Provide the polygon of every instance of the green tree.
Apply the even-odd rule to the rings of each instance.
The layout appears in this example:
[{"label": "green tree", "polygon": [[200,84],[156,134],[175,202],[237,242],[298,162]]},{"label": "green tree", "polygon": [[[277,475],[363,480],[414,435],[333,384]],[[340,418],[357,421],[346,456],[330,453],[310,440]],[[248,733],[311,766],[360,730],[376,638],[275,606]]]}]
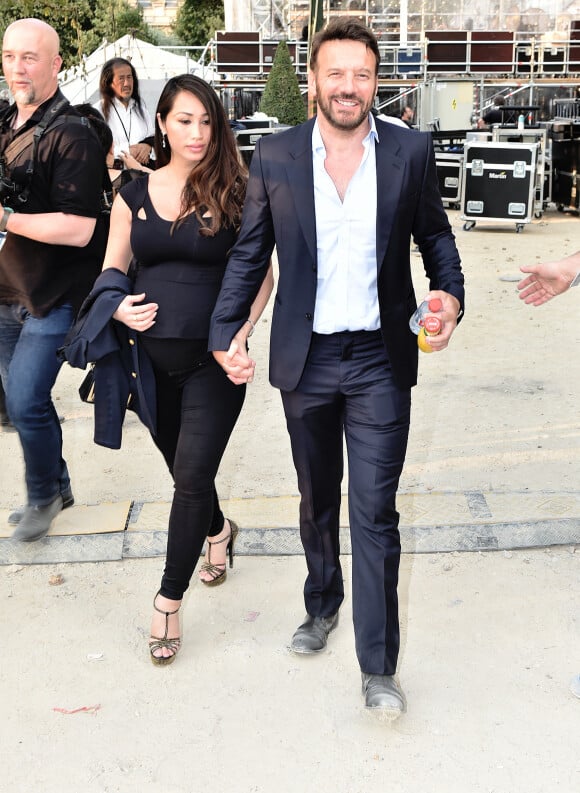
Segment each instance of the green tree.
[{"label": "green tree", "polygon": [[215,37],[216,30],[223,29],[225,24],[223,0],[186,0],[178,12],[173,29],[183,45],[202,46]]},{"label": "green tree", "polygon": [[283,39],[277,46],[274,60],[264,90],[260,105],[260,111],[277,118],[280,123],[294,126],[306,120],[306,111],[305,102],[301,94],[297,76],[291,60],[287,44]]},{"label": "green tree", "polygon": [[18,19],[34,17],[44,20],[53,26],[59,34],[64,67],[68,67],[78,63],[83,54],[89,54],[100,44],[103,38],[113,41],[128,32],[134,32],[140,38],[156,43],[155,33],[144,23],[141,10],[130,7],[126,0],[0,0],[0,29],[4,30],[8,24]]},{"label": "green tree", "polygon": [[24,18],[33,17],[45,20],[55,28],[59,34],[61,41],[61,53],[66,66],[77,62],[82,52],[82,32],[91,26],[92,9],[90,0],[0,0],[0,27],[2,31],[13,21]]},{"label": "green tree", "polygon": [[90,53],[105,39],[112,42],[129,33],[134,34],[137,38],[154,44],[158,44],[158,35],[144,21],[142,11],[139,7],[131,7],[126,0],[92,0],[94,7],[92,26],[83,32],[83,39],[84,51]]}]

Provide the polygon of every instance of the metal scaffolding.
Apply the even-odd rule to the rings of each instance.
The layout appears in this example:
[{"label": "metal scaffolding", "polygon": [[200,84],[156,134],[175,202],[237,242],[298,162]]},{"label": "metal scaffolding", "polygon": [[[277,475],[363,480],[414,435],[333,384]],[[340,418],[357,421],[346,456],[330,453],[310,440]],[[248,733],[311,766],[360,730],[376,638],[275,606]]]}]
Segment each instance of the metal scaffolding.
[{"label": "metal scaffolding", "polygon": [[[423,40],[426,30],[485,30],[510,31],[516,34],[567,34],[572,20],[580,16],[574,0],[530,0],[522,2],[515,0],[322,0],[324,20],[345,14],[358,16],[385,42],[396,41],[402,45]],[[259,32],[265,39],[299,39],[303,28],[309,22],[311,0],[224,0],[226,30],[248,30]]]}]

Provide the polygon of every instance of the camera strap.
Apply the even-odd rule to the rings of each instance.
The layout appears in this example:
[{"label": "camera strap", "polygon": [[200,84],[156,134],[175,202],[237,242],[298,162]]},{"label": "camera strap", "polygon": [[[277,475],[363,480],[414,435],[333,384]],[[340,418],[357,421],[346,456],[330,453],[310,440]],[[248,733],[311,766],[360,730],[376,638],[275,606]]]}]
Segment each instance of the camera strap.
[{"label": "camera strap", "polygon": [[[80,124],[92,130],[90,120],[84,115],[67,115],[66,111],[70,106],[70,102],[63,97],[46,110],[39,122],[16,137],[6,147],[0,160],[2,165],[2,185],[13,189],[20,203],[26,203],[29,195],[33,177],[38,144],[44,132],[53,130],[65,123],[71,123]],[[17,184],[6,179],[9,174],[10,167],[21,154],[32,145],[32,152],[26,168],[26,184],[17,191]],[[103,183],[104,187],[101,202],[101,214],[109,215],[113,197],[109,175],[105,160],[103,157],[103,166],[104,172]]]},{"label": "camera strap", "polygon": [[6,148],[4,153],[6,166],[10,166],[12,162],[18,158],[18,157],[33,141],[34,128],[31,128],[12,141]]},{"label": "camera strap", "polygon": [[90,127],[88,120],[84,117],[60,113],[64,109],[70,107],[69,101],[64,97],[48,108],[38,123],[11,141],[4,151],[4,165],[8,170],[15,159],[21,154],[32,144],[32,153],[27,165],[26,174],[27,179],[26,184],[18,196],[19,203],[27,203],[33,176],[38,144],[41,137],[49,128],[53,130],[67,122],[77,123]]},{"label": "camera strap", "polygon": [[32,160],[28,170],[32,167],[38,141],[47,128],[55,121],[61,109],[70,104],[67,100],[63,98],[47,110],[36,126],[30,128],[12,140],[10,144],[5,148],[4,155],[6,165],[10,166],[15,160],[31,143],[36,144],[34,147]]}]

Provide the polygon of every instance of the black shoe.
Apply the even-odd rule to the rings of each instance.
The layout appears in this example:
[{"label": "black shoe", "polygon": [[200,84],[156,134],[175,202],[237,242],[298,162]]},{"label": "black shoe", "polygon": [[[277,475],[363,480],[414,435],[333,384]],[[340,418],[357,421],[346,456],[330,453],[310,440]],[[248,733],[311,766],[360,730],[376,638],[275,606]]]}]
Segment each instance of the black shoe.
[{"label": "black shoe", "polygon": [[375,713],[381,721],[393,721],[406,711],[406,703],[404,695],[394,676],[366,674],[362,672],[362,693],[365,697],[365,707]]},{"label": "black shoe", "polygon": [[292,638],[290,648],[293,652],[301,654],[311,654],[320,652],[326,648],[328,634],[335,628],[338,623],[338,612],[330,617],[314,617],[308,614],[305,621],[299,627],[294,634]]},{"label": "black shoe", "polygon": [[[21,506],[9,514],[8,521],[9,525],[15,525],[19,524],[26,510],[26,506]],[[74,505],[74,497],[70,486],[60,493],[63,503],[62,509],[65,509]]]},{"label": "black shoe", "polygon": [[53,501],[46,505],[42,506],[27,506],[17,527],[12,536],[13,539],[26,542],[30,542],[35,541],[43,537],[49,530],[52,523],[55,518],[63,509],[63,500],[60,493]]}]

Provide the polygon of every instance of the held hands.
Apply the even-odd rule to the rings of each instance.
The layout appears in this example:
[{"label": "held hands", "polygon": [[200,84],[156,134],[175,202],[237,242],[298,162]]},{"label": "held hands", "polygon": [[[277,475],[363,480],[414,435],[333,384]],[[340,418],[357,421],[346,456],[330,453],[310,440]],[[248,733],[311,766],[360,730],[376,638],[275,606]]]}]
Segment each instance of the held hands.
[{"label": "held hands", "polygon": [[255,367],[255,361],[249,358],[247,350],[247,339],[248,333],[246,324],[234,337],[227,351],[213,351],[213,356],[218,363],[224,370],[227,376],[235,385],[239,385],[252,382],[254,377]]},{"label": "held hands", "polygon": [[158,304],[154,303],[143,304],[145,293],[134,295],[128,295],[123,299],[115,313],[113,314],[113,318],[123,323],[133,330],[140,331],[145,331],[154,325],[158,309]]},{"label": "held hands", "polygon": [[439,298],[442,303],[442,310],[433,315],[440,319],[442,324],[441,332],[437,335],[429,335],[426,339],[427,343],[431,346],[434,352],[442,351],[448,346],[451,336],[457,325],[457,320],[460,308],[460,303],[453,295],[441,290],[433,290],[428,293],[424,299],[428,301],[434,298]]}]

